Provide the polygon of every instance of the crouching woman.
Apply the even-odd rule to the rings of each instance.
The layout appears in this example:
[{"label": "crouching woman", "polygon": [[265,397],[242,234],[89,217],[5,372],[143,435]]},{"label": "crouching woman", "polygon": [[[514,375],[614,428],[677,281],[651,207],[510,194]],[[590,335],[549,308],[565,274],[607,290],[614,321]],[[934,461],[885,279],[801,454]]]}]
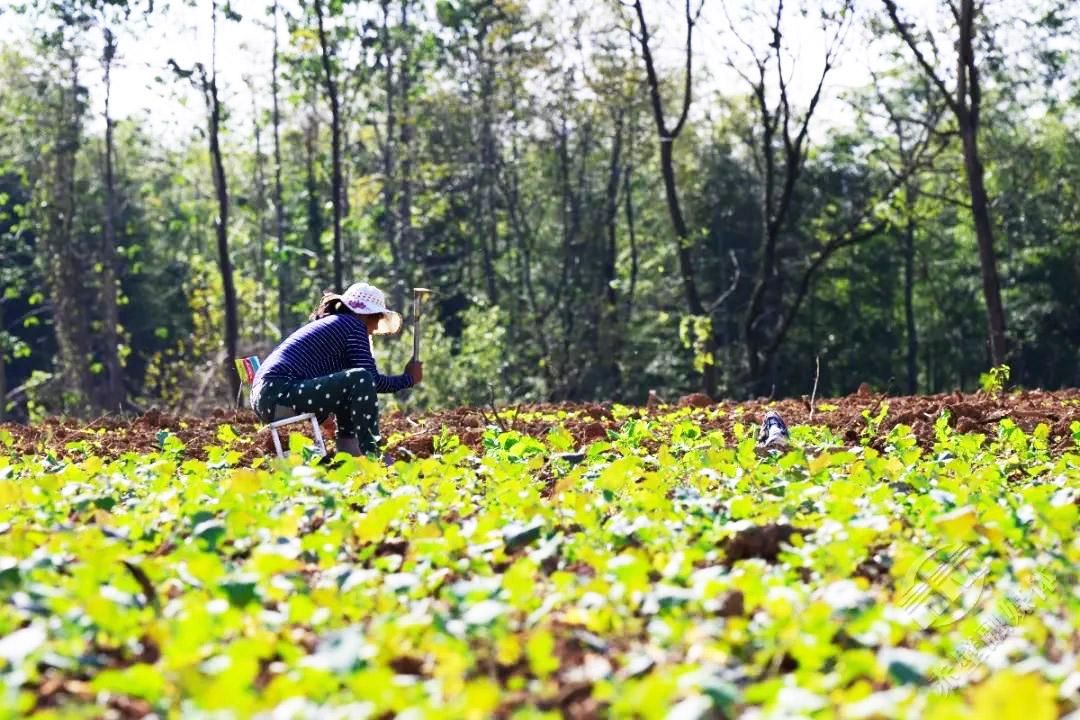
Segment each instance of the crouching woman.
[{"label": "crouching woman", "polygon": [[370,455],[378,452],[379,430],[377,393],[397,392],[421,383],[422,364],[410,361],[402,375],[380,375],[371,350],[370,336],[395,334],[401,329],[401,315],[386,308],[384,293],[365,282],[351,285],[343,294],[326,293],[308,323],[290,335],[269,355],[256,374],[251,393],[252,408],[263,423],[302,413],[314,413],[321,423],[334,413],[337,426],[337,451],[354,455]]}]

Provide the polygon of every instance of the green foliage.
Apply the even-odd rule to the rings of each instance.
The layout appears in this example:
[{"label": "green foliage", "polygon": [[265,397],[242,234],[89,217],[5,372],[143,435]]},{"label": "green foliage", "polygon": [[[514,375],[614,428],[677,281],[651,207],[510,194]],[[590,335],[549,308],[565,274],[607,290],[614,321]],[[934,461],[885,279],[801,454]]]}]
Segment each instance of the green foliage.
[{"label": "green foliage", "polygon": [[[490,717],[497,709],[533,718],[571,695],[606,715],[664,718],[671,712],[784,713],[794,702],[823,716],[857,711],[884,717],[1003,716],[1004,698],[1023,692],[1025,720],[1044,720],[1079,709],[1068,688],[1080,609],[1074,592],[1080,557],[1080,423],[1072,423],[1073,438],[1054,438],[1045,424],[1028,433],[1006,420],[988,442],[952,433],[943,417],[933,451],[923,450],[903,425],[890,430],[881,448],[844,448],[821,427],[793,427],[793,448],[783,456],[757,456],[745,429],[736,429],[735,446],[705,433],[684,410],[626,424],[586,449],[578,465],[554,458],[569,446],[556,413],[527,418],[553,427],[546,441],[491,427],[479,457],[445,432],[433,457],[392,466],[357,458],[333,469],[308,466],[299,455],[240,468],[225,447],[211,448],[208,461],[190,460],[167,432],[157,439],[163,451],[106,461],[89,453],[78,462],[12,454],[10,438],[0,433],[0,714],[28,713],[46,685],[90,690],[57,693],[39,717],[93,715],[103,701],[135,703],[156,714],[407,714],[425,717]],[[980,596],[953,623],[923,627],[907,599],[933,548],[960,543],[968,552],[963,569],[982,569]],[[991,619],[1008,626],[1011,662],[1004,667],[978,659],[992,650]],[[769,527],[803,530],[768,540]],[[227,447],[235,433],[223,424],[217,438]]]},{"label": "green foliage", "polygon": [[869,409],[863,410],[861,414],[867,424],[861,433],[863,444],[868,443],[871,438],[875,437],[878,433],[881,425],[888,413],[889,407],[889,403],[885,402],[880,402],[877,413],[872,413]]},{"label": "green foliage", "polygon": [[979,382],[981,389],[985,392],[992,394],[996,394],[1002,392],[1005,388],[1009,380],[1011,371],[1009,365],[1001,365],[992,368],[987,372],[980,375]]},{"label": "green foliage", "polygon": [[[777,245],[773,276],[757,278],[766,230],[761,120],[740,83],[704,97],[698,84],[673,156],[700,308],[690,310],[669,214],[641,60],[623,29],[635,20],[623,5],[463,2],[367,5],[336,1],[322,3],[342,104],[346,214],[343,220],[346,279],[379,283],[406,312],[409,286],[436,288],[425,329],[426,384],[402,400],[407,408],[537,399],[642,401],[651,389],[668,400],[700,387],[701,372],[711,368],[724,397],[807,395],[820,356],[819,397],[845,394],[864,381],[885,392],[973,389],[987,366],[984,308],[962,153],[948,112],[935,121],[935,141],[908,183],[890,193],[903,153],[882,103],[905,109],[898,124],[919,130],[933,90],[871,12],[865,15],[875,85],[851,89],[851,103],[838,103],[833,83],[826,81]],[[65,1],[12,6],[13,32],[0,52],[0,356],[4,404],[19,420],[51,412],[114,412],[95,397],[113,351],[120,360],[127,401],[199,412],[230,401],[219,353],[224,319],[214,227],[217,210],[208,166],[202,99],[171,77],[157,80],[148,114],[117,115],[132,92],[128,67],[145,28],[168,33],[179,9],[142,3]],[[1080,318],[1070,303],[1080,282],[1080,181],[1076,99],[1060,86],[1074,75],[1078,54],[1057,47],[1078,19],[1043,2],[987,4],[978,14],[975,36],[999,40],[977,51],[984,79],[980,131],[1009,335],[1011,380],[1026,387],[1076,386]],[[277,13],[281,198],[275,197],[274,112],[264,60],[241,85],[244,68],[221,67],[222,139],[231,203],[228,237],[240,305],[240,353],[265,355],[302,322],[333,277],[329,210],[331,152],[322,59],[312,3]],[[107,27],[118,40],[113,87],[116,245],[106,255],[100,33]],[[100,269],[111,261],[117,270],[118,341],[105,346]],[[218,4],[221,29],[241,28],[265,48],[271,42],[258,10]],[[399,372],[410,352],[407,334],[376,346],[384,372]],[[755,377],[749,377],[748,337],[780,338]],[[682,86],[682,68],[660,62],[662,95],[670,104]],[[829,244],[878,220],[875,232],[818,263]],[[576,31],[596,12],[601,31],[578,53]],[[760,318],[747,318],[757,281],[764,280]],[[676,16],[656,16],[657,39],[671,35]],[[695,84],[711,72],[707,53],[692,68]],[[786,194],[783,177],[774,177],[773,206]],[[35,371],[53,376],[30,397]],[[808,61],[793,46],[792,67],[817,67]],[[836,67],[863,61],[857,54],[840,53]],[[1015,48],[1017,62],[1005,62],[995,47]],[[61,340],[66,322],[81,348]],[[773,151],[782,155],[784,133],[775,132]],[[805,289],[789,326],[784,314]],[[60,259],[78,279],[60,277]]]},{"label": "green foliage", "polygon": [[694,359],[694,369],[701,373],[706,366],[714,364],[715,359],[709,348],[709,342],[713,333],[711,317],[706,316],[683,317],[679,326],[679,338],[684,348],[692,350]]},{"label": "green foliage", "polygon": [[[485,406],[491,403],[505,404],[512,398],[527,399],[526,387],[509,385],[506,371],[513,359],[506,357],[507,312],[479,300],[470,310],[460,337],[450,339],[436,317],[422,318],[421,358],[425,365],[425,381],[404,398],[387,396],[391,404],[403,404],[411,408],[427,408],[454,405]],[[411,330],[407,327],[400,338],[382,342],[377,338],[374,347],[382,372],[400,372],[412,354]]]},{"label": "green foliage", "polygon": [[48,414],[48,405],[52,404],[48,396],[52,374],[44,371],[34,370],[24,385],[24,390],[26,394],[26,405],[29,418],[32,422],[41,422]]}]

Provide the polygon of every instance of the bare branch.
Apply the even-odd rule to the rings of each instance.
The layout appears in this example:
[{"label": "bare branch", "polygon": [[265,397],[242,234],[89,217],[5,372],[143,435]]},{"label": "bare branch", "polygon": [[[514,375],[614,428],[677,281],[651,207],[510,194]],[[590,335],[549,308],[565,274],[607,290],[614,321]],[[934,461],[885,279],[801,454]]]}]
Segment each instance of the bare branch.
[{"label": "bare branch", "polygon": [[749,52],[754,59],[758,62],[758,55],[753,45],[742,36],[735,24],[728,11],[726,2],[722,2],[721,6],[725,15],[729,27],[729,31]]},{"label": "bare branch", "polygon": [[[815,275],[830,257],[840,250],[863,242],[872,238],[886,228],[889,224],[887,220],[878,220],[866,227],[868,217],[877,203],[868,201],[859,215],[849,222],[844,230],[834,234],[832,239],[821,247],[802,275],[793,304],[784,315],[777,333],[763,349],[766,356],[773,354],[784,340],[808,293]],[[887,201],[901,188],[910,177],[928,164],[943,150],[944,145],[940,144],[931,152],[930,143],[933,136],[928,132],[911,156],[911,160],[902,173],[894,179],[878,202]]]},{"label": "bare branch", "polygon": [[781,49],[781,26],[783,7],[783,0],[778,0],[774,24],[772,28],[773,41],[770,45],[774,50],[777,67],[777,75],[780,92],[780,97],[778,109],[783,121],[782,135],[786,153],[788,157],[794,154],[789,127],[791,113],[787,90],[787,84],[784,77]]},{"label": "bare branch", "polygon": [[959,25],[961,21],[960,17],[960,13],[956,5],[952,0],[948,0],[946,3],[953,17],[955,22]]},{"label": "bare branch", "polygon": [[[810,122],[819,103],[826,78],[832,69],[836,56],[842,48],[850,23],[848,19],[850,15],[846,15],[840,19],[835,32],[826,49],[823,68],[813,95],[804,116],[798,136],[795,141],[794,146],[796,153],[800,155],[804,153],[803,144],[807,136]],[[779,73],[781,78],[783,73]]]},{"label": "bare branch", "polygon": [[640,0],[635,0],[634,6],[641,30],[638,38],[646,68],[647,79],[650,93],[650,100],[658,130],[661,137],[661,142],[670,142],[670,135],[667,130],[663,114],[662,100],[660,96],[659,83],[649,42],[650,37],[641,2]]},{"label": "bare branch", "polygon": [[706,308],[706,312],[710,314],[717,310],[719,307],[731,297],[737,288],[741,277],[741,268],[734,250],[729,250],[729,257],[733,264],[734,268],[734,276],[727,290],[726,290]]},{"label": "bare branch", "polygon": [[965,202],[956,198],[923,189],[919,189],[919,195],[940,201],[947,204],[962,208],[969,211],[973,208],[970,202]]},{"label": "bare branch", "polygon": [[979,83],[977,68],[972,47],[974,40],[974,11],[972,0],[963,0],[958,21],[960,36],[958,47],[958,77],[957,102],[962,106],[966,106],[973,127],[978,127],[981,101],[981,91]]},{"label": "bare branch", "polygon": [[685,0],[686,39],[685,44],[685,71],[682,108],[679,119],[671,133],[673,138],[678,136],[681,132],[687,119],[691,102],[692,92],[692,39],[694,26],[703,9],[704,0],[700,0],[696,13],[691,14],[691,0]]},{"label": "bare branch", "polygon": [[929,78],[938,89],[955,114],[962,114],[962,108],[920,50],[910,31],[910,26],[902,21],[899,16],[895,0],[882,0],[885,6],[894,28],[912,52],[927,78]]}]

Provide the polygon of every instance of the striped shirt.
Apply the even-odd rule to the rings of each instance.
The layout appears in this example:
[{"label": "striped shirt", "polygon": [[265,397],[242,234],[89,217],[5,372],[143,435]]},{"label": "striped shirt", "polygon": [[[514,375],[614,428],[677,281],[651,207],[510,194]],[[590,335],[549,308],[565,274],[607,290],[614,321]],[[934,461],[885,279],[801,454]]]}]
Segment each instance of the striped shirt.
[{"label": "striped shirt", "polygon": [[363,320],[352,314],[333,314],[308,323],[291,334],[268,356],[259,369],[253,382],[253,389],[258,388],[265,379],[305,380],[324,376],[354,368],[365,368],[374,376],[377,393],[396,392],[412,386],[411,377],[407,374],[388,376],[379,374],[372,354],[367,327]]}]

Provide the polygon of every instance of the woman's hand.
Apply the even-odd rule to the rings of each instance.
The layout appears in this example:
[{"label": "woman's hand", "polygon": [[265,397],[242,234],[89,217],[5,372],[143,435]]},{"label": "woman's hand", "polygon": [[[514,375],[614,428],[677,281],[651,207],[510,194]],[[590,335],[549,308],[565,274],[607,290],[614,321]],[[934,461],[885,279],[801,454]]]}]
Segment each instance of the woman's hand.
[{"label": "woman's hand", "polygon": [[423,377],[423,364],[416,361],[410,361],[405,368],[405,374],[409,375],[414,386],[421,384]]}]

